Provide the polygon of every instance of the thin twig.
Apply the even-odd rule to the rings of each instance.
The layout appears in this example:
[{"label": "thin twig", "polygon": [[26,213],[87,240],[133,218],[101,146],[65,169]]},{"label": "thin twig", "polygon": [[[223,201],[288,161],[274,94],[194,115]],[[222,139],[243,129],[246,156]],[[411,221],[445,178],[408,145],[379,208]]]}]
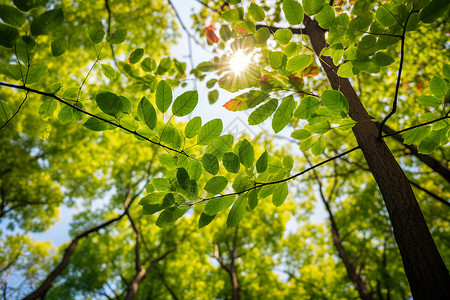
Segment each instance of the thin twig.
[{"label": "thin twig", "polygon": [[378,137],[379,140],[383,139],[382,138],[382,130],[384,125],[391,116],[395,114],[397,107],[398,99],[398,95],[400,84],[404,58],[405,38],[407,26],[408,21],[412,13],[411,11],[408,15],[404,26],[402,26],[403,30],[401,38],[400,59],[398,73],[394,97],[392,110],[389,113],[383,120],[380,125]]},{"label": "thin twig", "polygon": [[29,90],[28,92],[27,90],[26,95],[24,99],[20,105],[19,106],[16,112],[0,127],[0,130],[4,128],[18,113],[27,99],[28,98]]},{"label": "thin twig", "polygon": [[281,183],[294,179],[297,177],[302,175],[318,167],[336,159],[346,155],[360,148],[361,147],[357,146],[353,148],[337,155],[325,160],[302,171],[284,179],[279,180],[271,182],[257,183],[252,187],[249,188],[242,191],[227,194],[223,194],[221,195],[208,198],[202,199],[196,202],[187,205],[191,206],[207,201],[228,196],[239,195],[250,191],[259,188],[269,185]]}]

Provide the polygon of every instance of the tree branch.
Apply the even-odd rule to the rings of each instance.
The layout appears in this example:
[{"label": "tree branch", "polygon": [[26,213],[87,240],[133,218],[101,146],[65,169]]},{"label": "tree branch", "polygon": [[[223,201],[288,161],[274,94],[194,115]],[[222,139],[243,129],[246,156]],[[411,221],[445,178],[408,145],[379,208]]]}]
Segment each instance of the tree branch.
[{"label": "tree branch", "polygon": [[0,127],[0,130],[4,128],[18,113],[27,99],[28,97],[29,91],[27,91],[24,99],[19,106],[15,113]]},{"label": "tree branch", "polygon": [[161,147],[165,149],[185,156],[191,159],[191,157],[182,150],[178,150],[173,148],[151,140],[148,138],[134,131],[124,127],[111,121],[95,115],[76,106],[71,104],[59,97],[52,93],[50,93],[23,86],[2,82],[0,82],[0,86],[4,86],[17,89],[23,90],[37,94],[45,96],[50,97],[84,114],[114,126],[134,135],[139,137],[151,143]]}]

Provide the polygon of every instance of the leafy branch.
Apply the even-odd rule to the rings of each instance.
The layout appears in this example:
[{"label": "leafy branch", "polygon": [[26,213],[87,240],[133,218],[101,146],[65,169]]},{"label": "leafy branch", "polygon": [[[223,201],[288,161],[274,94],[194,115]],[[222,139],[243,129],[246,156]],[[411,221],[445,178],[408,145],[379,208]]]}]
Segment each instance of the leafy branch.
[{"label": "leafy branch", "polygon": [[28,97],[29,93],[29,91],[27,91],[27,92],[24,99],[19,106],[15,113],[0,127],[0,130],[4,128],[18,113],[24,104]]},{"label": "leafy branch", "polygon": [[336,155],[310,167],[309,167],[302,171],[286,178],[279,180],[271,182],[267,182],[259,183],[255,182],[254,186],[241,191],[227,194],[220,194],[222,195],[202,199],[196,202],[188,204],[188,206],[191,206],[207,201],[228,196],[233,196],[242,194],[250,191],[255,189],[270,185],[277,184],[289,181],[298,177],[320,166],[339,158],[348,154],[360,148],[358,145],[342,153]]},{"label": "leafy branch", "polygon": [[159,142],[156,142],[141,134],[140,134],[134,130],[131,130],[119,124],[117,124],[112,121],[93,114],[66,101],[53,93],[50,93],[38,90],[22,85],[18,85],[4,82],[0,82],[0,86],[4,86],[21,90],[27,91],[27,95],[30,92],[52,98],[84,114],[114,126],[145,140],[151,143],[161,147],[167,150],[178,153],[187,157],[192,158],[183,150],[179,150],[163,144]]},{"label": "leafy branch", "polygon": [[[383,137],[387,137],[402,133],[407,131],[434,123],[443,120],[448,119],[450,118],[450,114],[449,116],[448,113],[444,116],[424,123],[423,123],[412,126],[404,129],[387,134],[383,135]],[[381,130],[381,125],[380,128]]]}]

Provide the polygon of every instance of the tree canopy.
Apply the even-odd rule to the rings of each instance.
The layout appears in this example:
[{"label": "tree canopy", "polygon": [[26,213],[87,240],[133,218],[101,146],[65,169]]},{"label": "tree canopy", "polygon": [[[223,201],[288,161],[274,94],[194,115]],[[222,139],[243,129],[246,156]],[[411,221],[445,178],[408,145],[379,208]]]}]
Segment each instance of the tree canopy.
[{"label": "tree canopy", "polygon": [[[3,299],[348,299],[450,299],[449,153],[450,125],[449,2],[444,0],[377,1],[363,0],[191,1],[199,6],[191,12],[192,26],[185,24],[176,1],[106,1],[0,0],[0,244],[0,274]],[[238,111],[248,111],[247,129],[265,123],[271,126],[255,136],[238,136],[224,130],[224,120]],[[53,226],[69,232],[70,237],[61,247],[37,238]],[[182,33],[188,38],[186,53],[175,56],[170,49]],[[201,46],[215,56],[194,65],[193,52]],[[223,119],[195,114],[197,106],[221,111]],[[68,228],[57,220],[71,218]]]}]

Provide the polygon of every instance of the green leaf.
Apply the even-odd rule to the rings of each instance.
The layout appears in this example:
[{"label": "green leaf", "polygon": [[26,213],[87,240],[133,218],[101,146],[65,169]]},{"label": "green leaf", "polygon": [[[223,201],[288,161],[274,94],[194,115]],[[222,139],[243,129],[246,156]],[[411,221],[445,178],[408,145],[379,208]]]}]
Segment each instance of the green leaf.
[{"label": "green leaf", "polygon": [[93,117],[89,117],[91,118],[87,119],[83,126],[93,131],[101,131],[108,130],[109,128],[109,124],[103,121]]},{"label": "green leaf", "polygon": [[247,199],[246,195],[240,195],[233,205],[228,215],[227,220],[227,227],[230,228],[237,226],[242,219],[245,213],[247,204]]},{"label": "green leaf", "polygon": [[311,153],[315,156],[317,156],[323,153],[326,147],[326,142],[323,136],[321,136],[312,144],[311,149]]},{"label": "green leaf", "polygon": [[208,100],[210,104],[213,104],[218,100],[219,94],[218,90],[213,90],[208,93]]},{"label": "green leaf", "polygon": [[284,182],[278,185],[273,193],[272,198],[272,203],[277,207],[281,206],[284,202],[286,199],[288,195],[288,187],[286,182]]},{"label": "green leaf", "polygon": [[176,178],[178,183],[183,189],[187,189],[190,178],[186,169],[184,168],[178,168],[177,171]]},{"label": "green leaf", "polygon": [[430,90],[436,98],[440,99],[444,99],[448,88],[447,84],[443,78],[436,76],[435,76],[431,79],[430,84]]},{"label": "green leaf", "polygon": [[264,151],[258,159],[256,163],[256,169],[258,173],[262,173],[265,171],[266,171],[268,163],[268,155],[267,151]]},{"label": "green leaf", "polygon": [[172,123],[168,123],[165,127],[162,126],[158,128],[161,141],[170,145],[176,148],[178,148],[181,146],[182,140],[181,136],[178,130]]},{"label": "green leaf", "polygon": [[117,78],[117,73],[114,68],[113,68],[110,66],[105,64],[101,64],[103,74],[108,78],[108,79],[113,80]]},{"label": "green leaf", "polygon": [[0,45],[6,48],[12,48],[14,45],[19,36],[19,33],[17,29],[8,25],[0,23]]},{"label": "green leaf", "polygon": [[335,115],[342,115],[342,113],[346,115],[348,114],[349,106],[348,101],[345,97],[340,91],[330,90],[325,90],[322,94],[322,101],[323,105],[327,108],[328,111]]},{"label": "green leaf", "polygon": [[61,8],[51,10],[47,11],[40,15],[34,18],[30,26],[31,34],[34,36],[40,35],[44,35],[49,33],[60,26],[63,22],[64,18],[64,14]]},{"label": "green leaf", "polygon": [[277,42],[282,45],[286,45],[292,39],[293,35],[292,31],[288,28],[283,28],[285,29],[279,29],[274,33],[274,37]]},{"label": "green leaf", "polygon": [[359,69],[355,67],[354,63],[352,61],[348,61],[341,65],[338,70],[337,75],[344,78],[350,78],[358,74],[359,74],[360,70]]},{"label": "green leaf", "polygon": [[228,152],[224,154],[222,160],[224,166],[227,171],[233,173],[238,173],[238,172],[240,168],[240,160],[238,156],[234,153],[232,152]]},{"label": "green leaf", "polygon": [[255,22],[262,22],[265,18],[265,13],[263,8],[252,2],[249,7],[248,10],[249,13],[252,18]]},{"label": "green leaf", "polygon": [[450,80],[450,64],[445,64],[445,62],[442,68],[442,73],[444,78],[448,80]]},{"label": "green leaf", "polygon": [[384,26],[391,26],[397,23],[397,22],[395,18],[395,14],[391,11],[391,6],[387,3],[386,3],[377,8],[375,16],[377,21]]},{"label": "green leaf", "polygon": [[161,60],[157,68],[156,73],[159,75],[161,75],[167,72],[171,69],[172,65],[172,61],[170,57],[166,57]]},{"label": "green leaf", "polygon": [[29,84],[35,83],[41,80],[44,76],[47,70],[47,66],[45,64],[41,63],[39,63],[31,65],[28,71],[28,75],[26,79],[26,83]]},{"label": "green leaf", "polygon": [[416,99],[417,102],[423,105],[428,106],[437,107],[444,102],[440,100],[433,96],[429,95],[425,95],[417,98]]},{"label": "green leaf", "polygon": [[202,126],[198,134],[197,139],[197,144],[200,145],[207,145],[210,143],[220,135],[223,129],[223,124],[221,119],[213,119]]},{"label": "green leaf", "polygon": [[434,151],[439,146],[441,142],[445,137],[447,132],[447,128],[443,128],[445,129],[431,131],[430,134],[421,141],[418,148],[419,153],[424,154],[428,154]]},{"label": "green leaf", "polygon": [[262,27],[255,32],[254,36],[256,44],[260,45],[265,44],[268,39],[271,35],[269,29],[265,27]]},{"label": "green leaf", "polygon": [[224,11],[221,16],[223,20],[230,23],[237,22],[241,20],[242,16],[238,9],[231,9],[227,11]]},{"label": "green leaf", "polygon": [[159,111],[163,112],[163,113],[167,111],[170,106],[172,102],[172,90],[170,86],[166,81],[162,80],[158,83],[158,84],[155,97],[156,97],[156,107],[157,107]]},{"label": "green leaf", "polygon": [[198,133],[201,127],[202,122],[201,117],[197,116],[196,116],[188,122],[185,128],[185,137],[189,139],[195,137]]},{"label": "green leaf", "polygon": [[0,126],[4,124],[10,118],[11,114],[11,112],[8,106],[5,101],[0,100]]},{"label": "green leaf", "polygon": [[302,129],[298,129],[291,133],[291,137],[298,140],[303,140],[308,138],[312,135],[311,134],[308,130]]},{"label": "green leaf", "polygon": [[308,96],[303,98],[300,102],[300,104],[296,110],[295,109],[294,115],[296,118],[303,119],[308,119],[313,116],[316,112],[320,105],[320,101],[316,98],[311,96]]},{"label": "green leaf", "polygon": [[283,68],[286,64],[287,60],[287,57],[283,52],[279,51],[269,51],[268,54],[269,65],[274,69],[279,69]]},{"label": "green leaf", "polygon": [[175,207],[170,207],[162,211],[158,218],[156,222],[156,225],[161,228],[165,226],[169,225],[173,223],[178,219],[181,218],[188,209],[188,207],[177,207],[173,206]]},{"label": "green leaf", "polygon": [[303,7],[307,15],[310,16],[314,15],[320,12],[323,8],[325,4],[325,0],[305,0],[301,3],[303,3]]},{"label": "green leaf", "polygon": [[245,167],[249,168],[253,165],[254,159],[254,149],[252,145],[247,139],[243,139],[240,143],[239,150],[239,157],[240,161]]},{"label": "green leaf", "polygon": [[119,44],[125,41],[127,34],[127,29],[118,29],[106,37],[107,41],[110,44]]},{"label": "green leaf", "polygon": [[248,193],[248,204],[250,209],[253,210],[257,206],[258,202],[258,194],[260,190],[260,188],[252,190]]},{"label": "green leaf", "polygon": [[189,175],[192,181],[193,180],[199,180],[202,174],[202,164],[199,162],[195,160],[191,160],[189,165],[188,170]]},{"label": "green leaf", "polygon": [[304,14],[301,4],[294,0],[284,0],[283,3],[283,8],[282,8],[286,18],[290,25],[298,25],[302,23],[303,22]]},{"label": "green leaf", "polygon": [[166,192],[153,192],[149,194],[148,194],[141,198],[140,202],[139,200],[139,205],[144,206],[142,205],[155,204],[160,204],[163,202],[163,198],[166,196]]},{"label": "green leaf", "polygon": [[105,32],[103,24],[99,21],[98,21],[89,27],[89,31],[88,32],[90,40],[95,44],[102,42],[105,35]]},{"label": "green leaf", "polygon": [[17,40],[15,46],[15,52],[18,58],[26,65],[31,64],[33,58],[34,58],[36,47],[36,43],[31,37],[27,36],[23,36]]},{"label": "green leaf", "polygon": [[204,227],[211,223],[214,219],[216,215],[213,215],[211,216],[204,213],[202,213],[199,219],[199,225],[198,223],[199,229]]},{"label": "green leaf", "polygon": [[186,91],[175,99],[175,100],[172,107],[172,112],[175,116],[179,116],[179,117],[187,115],[193,111],[193,110],[196,106],[198,102],[198,92],[196,91]]},{"label": "green leaf", "polygon": [[96,98],[96,102],[99,107],[103,112],[116,118],[119,118],[122,113],[123,109],[123,103],[119,96],[111,92],[107,91],[101,91],[97,93]]},{"label": "green leaf", "polygon": [[288,125],[293,115],[294,110],[296,104],[292,95],[290,95],[282,100],[282,102],[276,112],[274,113],[272,121],[272,127],[275,132],[276,133],[280,132],[287,125]]},{"label": "green leaf", "polygon": [[290,171],[291,170],[292,170],[294,163],[294,158],[293,160],[292,156],[285,156],[283,159],[283,165],[286,169]]},{"label": "green leaf", "polygon": [[0,5],[0,17],[3,21],[4,22],[15,27],[19,28],[24,24],[26,19],[25,18],[22,12],[17,9],[14,7],[7,5]]},{"label": "green leaf", "polygon": [[404,133],[403,136],[404,140],[404,144],[410,144],[417,143],[424,139],[430,133],[431,127],[432,126],[420,126],[422,127],[415,128]]},{"label": "green leaf", "polygon": [[221,176],[216,176],[212,178],[206,183],[206,184],[204,188],[208,193],[214,194],[218,194],[223,191],[226,187],[228,183],[228,181],[225,177]]},{"label": "green leaf", "polygon": [[135,64],[139,62],[142,58],[144,53],[144,49],[142,48],[138,48],[131,52],[128,58],[128,63],[131,64]]},{"label": "green leaf", "polygon": [[157,124],[157,116],[155,108],[153,106],[148,99],[144,96],[140,101],[138,105],[137,113],[140,120],[141,121],[145,122],[147,126],[151,129],[155,128]]},{"label": "green leaf", "polygon": [[51,44],[51,51],[53,56],[56,57],[60,56],[66,51],[68,44],[68,42],[66,38],[62,37],[62,38],[55,39]]},{"label": "green leaf", "polygon": [[287,63],[286,69],[292,72],[301,72],[313,62],[313,57],[309,55],[304,54],[300,54],[302,55],[295,56],[289,59]]},{"label": "green leaf", "polygon": [[69,106],[64,106],[60,111],[58,115],[58,117],[59,121],[63,124],[65,124],[70,121],[73,120],[74,116],[73,115],[73,108]]},{"label": "green leaf", "polygon": [[271,99],[271,100],[257,108],[252,112],[248,118],[248,124],[251,125],[256,125],[261,123],[264,121],[274,113],[278,105],[278,100],[276,99]]},{"label": "green leaf", "polygon": [[46,121],[51,117],[52,117],[54,113],[57,108],[57,101],[54,99],[49,97],[45,97],[39,108],[39,114],[41,114],[44,121]]},{"label": "green leaf", "polygon": [[208,200],[205,206],[203,213],[204,213],[211,216],[215,215],[219,212],[224,210],[230,207],[232,203],[236,200],[234,195],[230,195],[228,196],[222,196],[214,198]]},{"label": "green leaf", "polygon": [[231,134],[226,134],[228,135],[223,135],[219,137],[212,142],[206,147],[205,152],[206,153],[213,154],[216,158],[221,159],[224,154],[232,148],[234,140],[234,136]]},{"label": "green leaf", "polygon": [[219,169],[219,164],[217,159],[214,155],[210,154],[204,154],[202,157],[202,163],[205,170],[209,173],[213,175],[215,175],[218,173]]},{"label": "green leaf", "polygon": [[152,59],[148,57],[146,57],[141,63],[141,65],[142,69],[146,72],[152,72],[157,68],[155,60]]},{"label": "green leaf", "polygon": [[373,60],[375,63],[376,64],[380,66],[387,66],[391,64],[395,61],[391,56],[383,52],[378,52],[373,56]]},{"label": "green leaf", "polygon": [[315,15],[316,20],[319,22],[320,27],[325,28],[323,29],[328,29],[334,25],[335,19],[335,12],[333,8],[329,5],[325,4],[323,8],[320,12]]},{"label": "green leaf", "polygon": [[420,20],[425,23],[431,23],[441,16],[447,11],[447,7],[450,3],[446,0],[432,0],[429,4],[424,7],[420,12]]}]

